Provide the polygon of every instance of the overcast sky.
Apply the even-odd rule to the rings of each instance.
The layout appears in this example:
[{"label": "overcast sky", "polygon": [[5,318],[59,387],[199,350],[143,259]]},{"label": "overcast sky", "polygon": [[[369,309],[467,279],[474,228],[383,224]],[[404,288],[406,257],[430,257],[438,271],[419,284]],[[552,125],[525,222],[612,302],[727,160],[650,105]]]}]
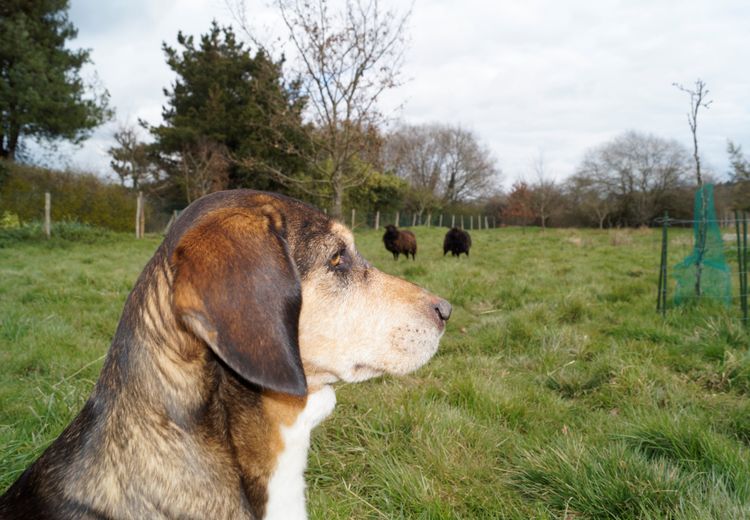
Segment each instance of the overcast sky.
[{"label": "overcast sky", "polygon": [[[610,140],[628,129],[674,139],[692,148],[686,117],[690,98],[672,85],[675,81],[691,87],[698,77],[707,82],[713,104],[699,115],[699,141],[704,162],[723,180],[728,169],[726,142],[731,139],[750,155],[750,0],[564,0],[415,0],[409,26],[410,42],[403,71],[406,83],[386,95],[381,108],[409,123],[442,122],[471,128],[492,151],[503,173],[506,188],[516,179],[534,180],[533,163],[541,154],[548,177],[562,179],[572,174],[587,149]],[[223,0],[71,0],[70,18],[80,31],[72,46],[90,48],[95,70],[102,85],[109,90],[117,121],[101,127],[80,150],[60,149],[70,166],[101,172],[109,171],[107,151],[118,122],[134,123],[139,117],[157,125],[165,99],[161,90],[174,80],[161,51],[162,41],[175,46],[177,30],[196,35],[206,32],[213,17],[223,24],[233,23]],[[248,0],[248,17],[269,32],[283,34],[274,13],[260,0]]]}]

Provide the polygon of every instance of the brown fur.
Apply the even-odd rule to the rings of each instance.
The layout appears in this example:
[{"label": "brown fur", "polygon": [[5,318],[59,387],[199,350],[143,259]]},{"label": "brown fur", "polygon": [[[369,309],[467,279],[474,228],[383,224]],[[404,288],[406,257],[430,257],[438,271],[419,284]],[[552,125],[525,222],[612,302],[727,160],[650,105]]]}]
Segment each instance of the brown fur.
[{"label": "brown fur", "polygon": [[386,230],[383,236],[383,241],[386,249],[393,254],[394,260],[398,259],[399,254],[404,254],[408,258],[410,253],[414,261],[417,250],[417,244],[415,235],[411,231],[405,230],[400,230],[394,225],[387,225]]},{"label": "brown fur", "polygon": [[[83,410],[43,454],[0,498],[0,518],[263,518],[268,484],[284,445],[280,427],[292,424],[305,406],[308,391],[337,380],[359,380],[369,373],[362,366],[379,373],[402,373],[417,367],[431,357],[450,312],[450,304],[407,282],[379,273],[356,254],[350,232],[318,211],[291,198],[243,190],[205,196],[184,211],[142,273],[129,296],[98,381]],[[351,302],[363,301],[368,293],[377,299],[381,285],[394,303],[380,306],[400,325],[373,338],[371,344],[360,343],[361,354],[336,350],[352,345],[362,330],[341,317]],[[330,259],[341,250],[341,264],[334,268]],[[315,329],[314,323],[329,323],[330,331]]]}]

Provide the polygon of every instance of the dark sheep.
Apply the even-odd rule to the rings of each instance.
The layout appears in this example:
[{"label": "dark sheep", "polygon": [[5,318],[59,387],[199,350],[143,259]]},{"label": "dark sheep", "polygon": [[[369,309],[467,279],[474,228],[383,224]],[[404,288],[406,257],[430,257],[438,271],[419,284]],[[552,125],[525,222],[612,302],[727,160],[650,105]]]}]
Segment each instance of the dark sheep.
[{"label": "dark sheep", "polygon": [[398,259],[399,254],[404,254],[408,258],[410,253],[414,261],[417,248],[416,236],[411,231],[403,230],[398,230],[395,225],[387,225],[385,234],[383,236],[383,241],[386,249],[393,254],[394,260]]},{"label": "dark sheep", "polygon": [[471,245],[471,238],[468,232],[454,227],[449,230],[445,235],[443,247],[445,256],[449,250],[454,257],[459,257],[461,253],[465,253],[468,258]]}]

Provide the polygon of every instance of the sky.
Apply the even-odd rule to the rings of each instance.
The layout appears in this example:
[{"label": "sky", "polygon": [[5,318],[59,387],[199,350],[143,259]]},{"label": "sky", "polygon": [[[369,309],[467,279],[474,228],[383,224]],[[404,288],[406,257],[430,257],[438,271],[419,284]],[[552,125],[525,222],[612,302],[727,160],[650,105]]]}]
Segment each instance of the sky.
[{"label": "sky", "polygon": [[[698,114],[698,136],[703,164],[721,181],[729,169],[726,147],[729,138],[750,155],[750,3],[746,0],[494,0],[415,0],[408,26],[409,41],[402,72],[403,83],[383,97],[380,108],[393,120],[414,124],[435,122],[461,126],[474,131],[498,162],[505,189],[518,180],[536,181],[535,165],[542,157],[546,179],[562,180],[574,173],[586,151],[631,130],[676,140],[692,151],[692,139],[687,121],[689,97],[672,84],[676,82],[691,88],[699,77],[707,84],[711,106]],[[81,148],[62,147],[54,152],[38,153],[39,160],[112,176],[107,149],[114,144],[113,133],[123,123],[134,124],[139,118],[158,125],[165,100],[163,91],[174,79],[161,50],[162,41],[175,46],[177,31],[197,35],[207,32],[212,18],[223,24],[235,24],[223,0],[71,0],[70,19],[80,30],[71,47],[91,49],[92,64],[85,72],[109,91],[117,119],[99,128]],[[246,0],[248,19],[267,37],[284,35],[277,13],[262,0]],[[392,0],[381,0],[381,6],[402,11],[409,4]]]}]

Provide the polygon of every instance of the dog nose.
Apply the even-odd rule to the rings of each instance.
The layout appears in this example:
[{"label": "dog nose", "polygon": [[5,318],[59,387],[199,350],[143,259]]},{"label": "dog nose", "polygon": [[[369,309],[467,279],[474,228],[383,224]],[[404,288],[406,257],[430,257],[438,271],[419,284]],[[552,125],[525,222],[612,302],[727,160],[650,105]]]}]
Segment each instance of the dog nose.
[{"label": "dog nose", "polygon": [[449,302],[443,299],[439,299],[436,304],[434,308],[441,320],[446,321],[449,319],[452,311],[452,307]]}]

